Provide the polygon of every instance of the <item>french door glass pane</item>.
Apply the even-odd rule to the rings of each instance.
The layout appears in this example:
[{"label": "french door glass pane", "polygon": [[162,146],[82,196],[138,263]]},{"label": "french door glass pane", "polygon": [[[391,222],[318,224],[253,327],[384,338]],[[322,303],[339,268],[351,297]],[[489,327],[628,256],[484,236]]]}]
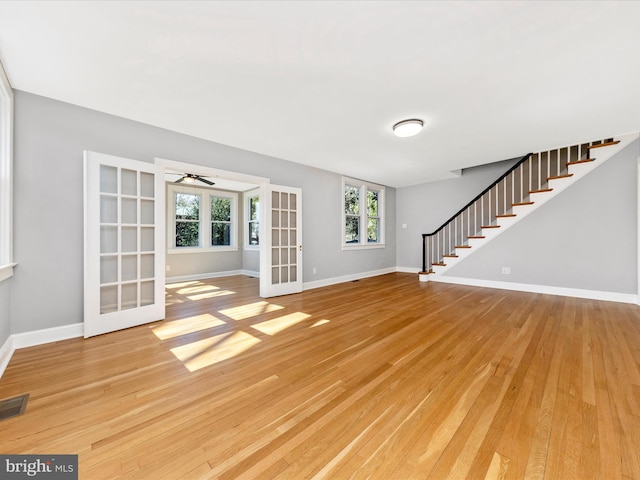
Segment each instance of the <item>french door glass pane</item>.
[{"label": "french door glass pane", "polygon": [[121,194],[126,195],[137,196],[137,172],[133,170],[122,169],[121,174],[121,178],[122,182],[121,187]]},{"label": "french door glass pane", "polygon": [[100,223],[110,223],[114,224],[118,222],[117,213],[117,197],[109,195],[100,195]]},{"label": "french door glass pane", "polygon": [[138,283],[127,283],[121,285],[121,309],[124,310],[133,308],[137,308],[138,304]]},{"label": "french door glass pane", "polygon": [[137,200],[129,198],[122,198],[121,201],[122,202],[121,209],[121,223],[126,224],[137,224]]},{"label": "french door glass pane", "polygon": [[140,258],[140,278],[142,279],[153,278],[155,274],[154,269],[154,265],[155,259],[154,254],[143,254]]},{"label": "french door glass pane", "polygon": [[118,285],[112,285],[110,286],[104,286],[100,288],[100,313],[103,314],[117,311],[118,307]]},{"label": "french door glass pane", "polygon": [[117,168],[112,166],[100,165],[100,193],[109,193],[116,194],[118,193],[117,184]]},{"label": "french door glass pane", "polygon": [[114,226],[100,226],[100,253],[116,253],[118,250],[118,242],[117,237],[118,227]]},{"label": "french door glass pane", "polygon": [[152,305],[156,302],[154,296],[155,282],[153,281],[146,281],[140,283],[140,306]]},{"label": "french door glass pane", "polygon": [[118,257],[115,255],[110,255],[108,256],[102,256],[100,259],[101,264],[100,269],[100,283],[103,284],[114,283],[118,281]]},{"label": "french door glass pane", "polygon": [[137,280],[138,276],[137,267],[137,255],[123,255],[121,258],[121,280],[126,281]]}]

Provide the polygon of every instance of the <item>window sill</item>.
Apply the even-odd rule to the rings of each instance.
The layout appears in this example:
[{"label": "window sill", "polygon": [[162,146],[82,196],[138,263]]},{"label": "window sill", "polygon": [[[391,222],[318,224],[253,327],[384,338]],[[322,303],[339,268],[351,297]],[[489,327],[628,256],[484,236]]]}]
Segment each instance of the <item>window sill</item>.
[{"label": "window sill", "polygon": [[259,245],[246,245],[245,247],[244,245],[244,250],[247,251],[259,251],[260,249]]},{"label": "window sill", "polygon": [[0,282],[4,281],[13,276],[13,269],[17,264],[15,263],[11,263],[11,264],[0,266]]},{"label": "window sill", "polygon": [[225,252],[238,251],[238,247],[234,246],[223,246],[225,247],[207,248],[194,248],[168,249],[166,253],[170,255],[175,254],[195,254],[208,253]]},{"label": "window sill", "polygon": [[375,249],[379,249],[384,248],[387,246],[385,244],[381,243],[377,243],[373,244],[343,244],[342,246],[342,250],[345,251],[352,250]]}]

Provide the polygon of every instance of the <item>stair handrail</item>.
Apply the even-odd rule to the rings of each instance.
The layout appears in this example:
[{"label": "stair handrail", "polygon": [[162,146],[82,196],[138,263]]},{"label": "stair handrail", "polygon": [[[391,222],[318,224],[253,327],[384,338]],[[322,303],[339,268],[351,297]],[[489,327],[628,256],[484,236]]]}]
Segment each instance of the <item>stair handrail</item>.
[{"label": "stair handrail", "polygon": [[471,206],[483,196],[498,184],[523,163],[529,159],[534,153],[529,153],[524,156],[518,161],[502,175],[496,180],[492,183],[463,207],[456,213],[446,221],[438,228],[432,232],[426,234],[422,234],[423,239],[428,236],[432,236],[436,234],[445,227],[468,208]]},{"label": "stair handrail", "polygon": [[425,238],[436,235],[438,233],[448,225],[468,208],[474,204],[488,192],[529,159],[534,154],[531,152],[525,155],[496,180],[475,197],[457,212],[446,221],[438,228],[432,232],[427,234],[422,233],[422,272],[426,272],[427,268],[425,242]]}]

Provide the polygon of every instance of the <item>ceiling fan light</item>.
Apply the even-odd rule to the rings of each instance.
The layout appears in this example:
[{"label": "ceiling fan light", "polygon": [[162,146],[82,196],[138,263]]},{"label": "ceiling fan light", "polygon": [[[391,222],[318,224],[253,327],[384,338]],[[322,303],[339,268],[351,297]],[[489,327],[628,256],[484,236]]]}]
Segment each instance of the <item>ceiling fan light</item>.
[{"label": "ceiling fan light", "polygon": [[188,183],[190,184],[195,182],[195,178],[194,177],[190,175],[186,175],[183,180],[184,183]]},{"label": "ceiling fan light", "polygon": [[410,137],[415,135],[419,133],[422,129],[424,124],[422,120],[418,119],[408,119],[396,123],[393,127],[394,134],[399,137]]}]

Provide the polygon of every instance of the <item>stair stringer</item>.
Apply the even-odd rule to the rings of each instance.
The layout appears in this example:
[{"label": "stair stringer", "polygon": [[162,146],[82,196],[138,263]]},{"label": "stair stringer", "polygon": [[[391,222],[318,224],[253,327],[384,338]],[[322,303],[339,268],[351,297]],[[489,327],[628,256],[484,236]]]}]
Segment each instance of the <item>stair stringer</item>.
[{"label": "stair stringer", "polygon": [[568,173],[572,176],[548,180],[548,187],[551,191],[536,192],[530,194],[530,200],[533,204],[513,206],[511,211],[515,216],[497,218],[495,224],[499,228],[482,228],[481,238],[469,238],[465,248],[455,247],[455,257],[449,257],[445,258],[446,265],[433,265],[431,274],[420,273],[420,281],[426,281],[435,280],[456,265],[460,263],[507,230],[547,203],[552,199],[593,171],[620,152],[634,141],[640,137],[640,133],[634,133],[617,136],[618,144],[594,149],[591,155],[592,161],[568,166]]}]

